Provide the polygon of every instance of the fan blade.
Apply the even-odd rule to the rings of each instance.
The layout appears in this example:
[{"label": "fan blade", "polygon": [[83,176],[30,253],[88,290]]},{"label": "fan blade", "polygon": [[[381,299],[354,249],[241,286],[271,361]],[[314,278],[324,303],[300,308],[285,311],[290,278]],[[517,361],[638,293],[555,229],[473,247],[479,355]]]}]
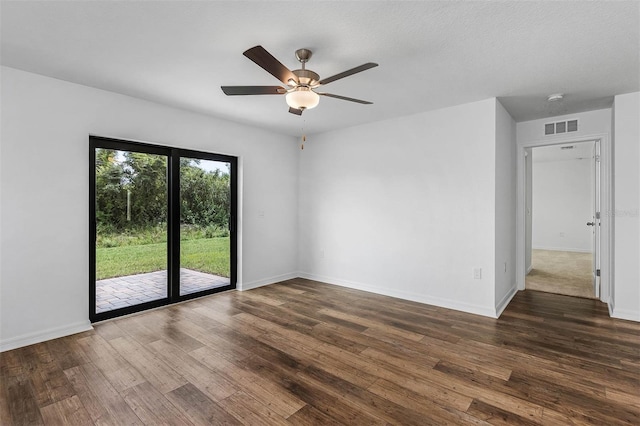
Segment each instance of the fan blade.
[{"label": "fan blade", "polygon": [[298,81],[297,77],[284,65],[280,62],[261,46],[259,45],[245,51],[243,54],[272,75],[285,84],[289,84],[289,80]]},{"label": "fan blade", "polygon": [[324,79],[319,82],[320,86],[321,85],[327,84],[336,80],[344,78],[349,76],[378,66],[378,64],[374,63],[367,63],[362,65],[343,72],[330,77]]},{"label": "fan blade", "polygon": [[291,107],[289,109],[289,113],[291,113],[297,115],[302,115],[303,110],[299,109],[296,109]]},{"label": "fan blade", "polygon": [[228,96],[241,95],[277,95],[286,93],[286,89],[282,87],[278,86],[221,86],[222,91]]},{"label": "fan blade", "polygon": [[354,102],[362,104],[374,104],[371,102],[357,99],[328,93],[317,93],[318,95],[330,97],[343,100]]}]

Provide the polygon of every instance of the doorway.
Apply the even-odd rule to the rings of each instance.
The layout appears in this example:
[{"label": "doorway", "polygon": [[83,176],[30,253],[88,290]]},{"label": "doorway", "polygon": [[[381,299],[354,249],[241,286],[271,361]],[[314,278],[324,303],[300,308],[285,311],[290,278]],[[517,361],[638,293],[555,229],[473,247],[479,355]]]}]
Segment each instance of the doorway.
[{"label": "doorway", "polygon": [[237,209],[237,157],[90,136],[90,321],[95,322],[204,295],[235,288],[237,266],[235,221]]},{"label": "doorway", "polygon": [[526,239],[525,262],[526,268],[525,289],[535,290],[587,298],[599,298],[600,291],[600,142],[595,140],[526,148],[526,158]]}]

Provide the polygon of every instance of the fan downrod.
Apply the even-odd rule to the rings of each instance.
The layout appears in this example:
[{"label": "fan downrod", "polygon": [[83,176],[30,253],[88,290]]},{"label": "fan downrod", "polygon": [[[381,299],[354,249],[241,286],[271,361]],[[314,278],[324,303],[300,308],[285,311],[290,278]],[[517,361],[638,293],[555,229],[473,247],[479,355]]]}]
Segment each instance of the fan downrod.
[{"label": "fan downrod", "polygon": [[291,71],[298,77],[297,86],[310,87],[316,86],[320,79],[320,76],[312,70],[306,69],[305,64],[308,62],[312,55],[312,51],[306,48],[302,48],[295,51],[295,55],[297,59],[301,64],[301,69]]}]

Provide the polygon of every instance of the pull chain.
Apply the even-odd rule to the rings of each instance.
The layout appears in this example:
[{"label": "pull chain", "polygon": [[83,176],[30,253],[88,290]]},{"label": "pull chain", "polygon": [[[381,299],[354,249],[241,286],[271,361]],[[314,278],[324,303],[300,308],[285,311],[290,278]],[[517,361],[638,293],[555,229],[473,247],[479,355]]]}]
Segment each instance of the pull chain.
[{"label": "pull chain", "polygon": [[[304,132],[304,124],[306,123],[306,119],[304,122],[303,120],[303,126],[301,130],[302,130],[301,145],[301,150],[304,150],[304,142],[306,142],[306,136]],[[304,66],[304,63],[303,64]]]}]

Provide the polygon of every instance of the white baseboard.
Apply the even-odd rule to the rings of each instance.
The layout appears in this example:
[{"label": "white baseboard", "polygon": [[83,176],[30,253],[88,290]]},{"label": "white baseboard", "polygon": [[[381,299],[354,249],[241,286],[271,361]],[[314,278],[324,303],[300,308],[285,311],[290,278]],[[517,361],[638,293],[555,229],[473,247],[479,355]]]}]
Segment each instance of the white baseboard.
[{"label": "white baseboard", "polygon": [[527,275],[532,271],[533,267],[532,265],[529,265],[528,269],[527,267],[526,275]]},{"label": "white baseboard", "polygon": [[640,322],[640,311],[632,310],[627,310],[613,307],[611,308],[610,317],[614,318],[632,321]]},{"label": "white baseboard", "polygon": [[[38,343],[94,329],[88,320],[69,325],[31,333],[0,341],[0,352],[2,352],[37,343]],[[296,271],[290,273],[267,278],[247,283],[243,283],[239,284],[239,291],[248,290],[298,277],[299,275]]]},{"label": "white baseboard", "polygon": [[445,308],[488,317],[496,318],[496,311],[494,307],[487,307],[479,305],[466,303],[453,300],[435,297],[392,289],[377,287],[361,283],[302,272],[297,276],[304,278],[321,282],[373,293],[412,301]]},{"label": "white baseboard", "polygon": [[[517,292],[515,287],[511,289],[494,309],[489,307],[419,294],[397,290],[377,287],[361,283],[301,272],[288,273],[238,285],[240,292],[299,277],[345,287],[427,304],[497,319]],[[94,329],[88,320],[73,324],[28,334],[0,341],[0,352],[6,351],[29,345]],[[640,313],[632,311],[615,310],[613,317],[617,318],[640,321]]]},{"label": "white baseboard", "polygon": [[496,305],[496,309],[495,316],[497,318],[499,318],[502,313],[506,308],[517,292],[517,286],[513,286],[505,295],[500,302]]},{"label": "white baseboard", "polygon": [[550,247],[536,246],[531,249],[538,250],[558,251],[571,252],[588,253],[592,253],[591,249],[578,248],[562,247]]},{"label": "white baseboard", "polygon": [[88,320],[73,324],[27,334],[0,341],[0,352],[2,352],[46,341],[94,329]]},{"label": "white baseboard", "polygon": [[245,283],[239,283],[238,288],[239,291],[244,291],[272,284],[291,279],[299,277],[299,273],[295,272],[291,272],[289,273],[267,278]]}]

